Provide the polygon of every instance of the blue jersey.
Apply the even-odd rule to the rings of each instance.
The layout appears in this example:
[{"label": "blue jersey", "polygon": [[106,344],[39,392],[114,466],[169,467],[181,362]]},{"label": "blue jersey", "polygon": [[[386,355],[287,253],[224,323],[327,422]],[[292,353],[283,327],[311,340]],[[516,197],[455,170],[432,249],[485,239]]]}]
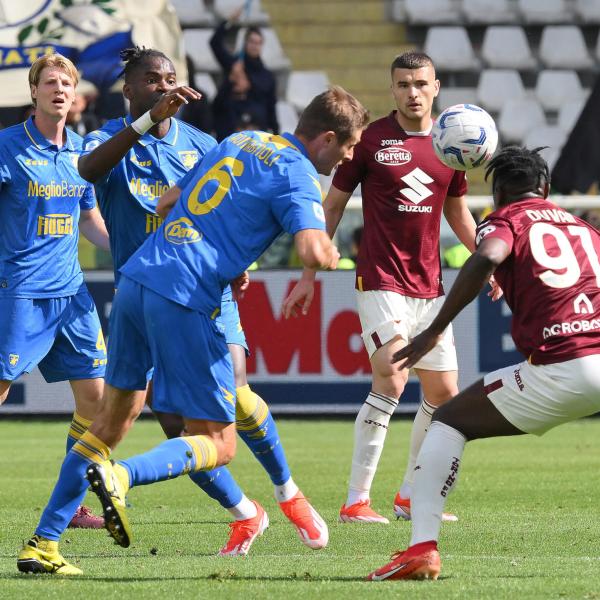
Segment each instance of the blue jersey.
[{"label": "blue jersey", "polygon": [[[144,241],[163,221],[156,213],[156,206],[161,195],[171,187],[211,149],[217,144],[211,136],[184,122],[172,118],[169,132],[161,140],[148,133],[144,134],[113,169],[95,183],[96,196],[109,233],[116,283],[120,275],[118,270]],[[108,121],[102,128],[87,135],[84,141],[84,155],[131,124],[133,118],[129,116]]]},{"label": "blue jersey", "polygon": [[321,190],[317,173],[300,141],[291,134],[279,136],[257,131],[235,133],[206,155],[201,164],[185,176],[178,184],[182,189],[181,197],[170,212],[166,221],[140,248],[121,270],[123,274],[161,295],[187,307],[210,314],[220,306],[223,289],[261,255],[282,231],[294,234],[303,229],[326,229],[321,200]]},{"label": "blue jersey", "polygon": [[0,297],[27,298],[58,298],[76,294],[83,284],[83,276],[78,260],[78,246],[80,209],[93,209],[96,203],[92,186],[80,177],[77,170],[77,162],[82,146],[82,137],[65,128],[66,141],[61,148],[47,140],[36,127],[31,117],[25,122],[0,131]]}]

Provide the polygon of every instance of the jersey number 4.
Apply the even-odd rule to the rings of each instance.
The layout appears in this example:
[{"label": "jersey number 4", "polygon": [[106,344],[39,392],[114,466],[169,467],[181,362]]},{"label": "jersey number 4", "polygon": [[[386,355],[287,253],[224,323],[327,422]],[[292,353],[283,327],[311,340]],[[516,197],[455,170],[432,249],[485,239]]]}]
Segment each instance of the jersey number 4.
[{"label": "jersey number 4", "polygon": [[[538,276],[547,286],[554,288],[567,288],[573,286],[579,279],[581,275],[581,267],[574,249],[574,244],[580,245],[583,250],[594,273],[597,285],[600,286],[600,262],[592,240],[590,230],[584,226],[571,225],[566,228],[572,239],[563,230],[551,224],[537,222],[531,227],[529,233],[529,240],[532,253],[535,260],[540,266],[546,269]],[[545,236],[552,237],[558,252],[554,251],[552,255],[547,251],[544,241]]]},{"label": "jersey number 4", "polygon": [[[195,215],[203,215],[208,213],[217,208],[232,186],[232,177],[238,177],[244,172],[244,164],[239,160],[232,157],[225,157],[219,161],[204,174],[198,181],[194,187],[188,198],[188,210]],[[218,186],[211,196],[202,202],[199,201],[199,196],[203,188],[211,181],[216,181]]]}]

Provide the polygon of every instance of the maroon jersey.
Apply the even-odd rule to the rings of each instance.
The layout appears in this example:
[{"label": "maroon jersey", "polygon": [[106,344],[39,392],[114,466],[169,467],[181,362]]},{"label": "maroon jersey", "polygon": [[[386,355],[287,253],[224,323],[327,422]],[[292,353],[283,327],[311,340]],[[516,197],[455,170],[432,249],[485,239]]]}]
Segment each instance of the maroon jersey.
[{"label": "maroon jersey", "polygon": [[439,246],[440,222],[445,196],[463,196],[467,189],[465,174],[446,167],[434,154],[430,135],[409,135],[400,127],[393,113],[370,124],[355,149],[353,160],[340,165],[333,179],[333,186],[345,192],[351,192],[361,183],[364,228],[357,260],[357,290],[386,290],[417,298],[433,298],[443,294]]},{"label": "maroon jersey", "polygon": [[476,244],[487,238],[495,237],[505,240],[512,252],[496,269],[495,276],[513,313],[512,336],[518,349],[534,364],[550,364],[600,352],[600,233],[585,222],[544,199],[525,199],[496,210],[478,226]]}]

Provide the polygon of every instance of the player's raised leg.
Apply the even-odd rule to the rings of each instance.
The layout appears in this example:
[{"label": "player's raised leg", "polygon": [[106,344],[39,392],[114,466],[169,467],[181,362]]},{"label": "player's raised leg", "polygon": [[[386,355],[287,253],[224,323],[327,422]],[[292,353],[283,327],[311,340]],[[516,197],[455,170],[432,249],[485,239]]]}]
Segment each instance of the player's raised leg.
[{"label": "player's raised leg", "polygon": [[[231,474],[227,467],[222,466],[208,471],[198,471],[190,474],[190,478],[197,485],[209,496],[215,500],[233,516],[234,522],[230,524],[230,532],[225,546],[220,550],[219,555],[227,556],[246,555],[250,549],[251,544],[257,536],[259,529],[265,530],[264,522],[269,522],[263,509],[258,503],[247,498]],[[183,418],[177,415],[153,411],[168,439],[184,436],[185,425]],[[119,466],[115,464],[115,472],[123,474],[124,485],[130,486],[130,475],[119,470]],[[151,395],[151,385],[148,391]]]},{"label": "player's raised leg", "polygon": [[374,581],[389,579],[437,579],[442,566],[437,546],[444,507],[450,493],[455,488],[465,444],[468,440],[496,436],[520,435],[524,433],[506,420],[488,398],[481,379],[434,412],[433,420],[423,441],[417,460],[418,469],[415,474],[412,492],[412,534],[409,548],[392,556],[392,561],[371,573],[367,578]]}]

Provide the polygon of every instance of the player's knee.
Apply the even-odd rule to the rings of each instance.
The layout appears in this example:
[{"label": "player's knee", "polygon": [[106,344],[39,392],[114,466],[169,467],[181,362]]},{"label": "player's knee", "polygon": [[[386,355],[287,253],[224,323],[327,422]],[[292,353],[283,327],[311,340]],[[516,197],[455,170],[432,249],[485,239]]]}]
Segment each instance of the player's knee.
[{"label": "player's knee", "polygon": [[389,372],[385,377],[378,373],[373,379],[373,390],[389,397],[398,399],[404,391],[407,379],[403,374],[396,372]]},{"label": "player's knee", "polygon": [[236,451],[236,445],[235,438],[232,440],[222,440],[221,444],[216,444],[217,448],[217,466],[222,466],[227,464],[232,461],[235,455]]},{"label": "player's knee", "polygon": [[129,430],[139,415],[145,403],[145,393],[141,392],[124,392],[111,387],[105,396],[101,410],[90,427],[90,431],[111,447],[114,447],[124,436]]},{"label": "player's knee", "polygon": [[448,388],[449,389],[441,389],[434,392],[430,392],[426,394],[426,399],[429,404],[438,408],[442,406],[447,403],[450,399],[456,395],[457,390]]}]

